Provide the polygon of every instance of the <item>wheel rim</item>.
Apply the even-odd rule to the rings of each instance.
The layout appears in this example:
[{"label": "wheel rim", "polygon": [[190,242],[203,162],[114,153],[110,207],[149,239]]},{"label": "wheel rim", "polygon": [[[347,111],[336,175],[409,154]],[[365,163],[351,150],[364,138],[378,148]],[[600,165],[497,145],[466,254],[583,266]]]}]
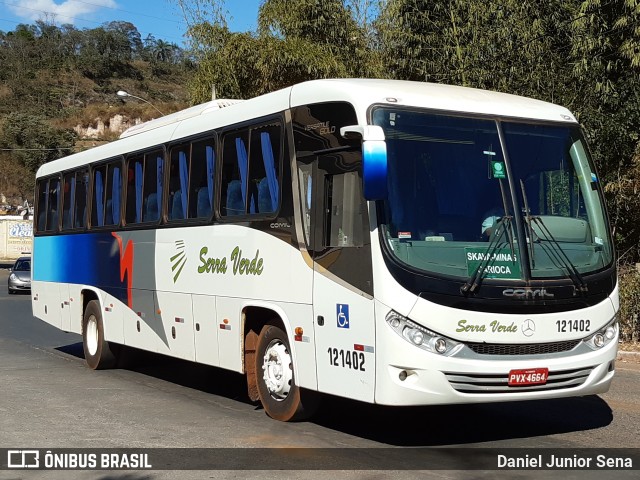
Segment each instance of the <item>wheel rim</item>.
[{"label": "wheel rim", "polygon": [[86,341],[89,354],[93,356],[97,353],[98,345],[98,323],[96,317],[92,314],[87,321],[86,332]]},{"label": "wheel rim", "polygon": [[273,340],[269,345],[265,352],[263,359],[263,378],[266,386],[272,398],[280,401],[286,399],[290,390],[293,377],[292,364],[292,360],[285,344],[280,340]]}]

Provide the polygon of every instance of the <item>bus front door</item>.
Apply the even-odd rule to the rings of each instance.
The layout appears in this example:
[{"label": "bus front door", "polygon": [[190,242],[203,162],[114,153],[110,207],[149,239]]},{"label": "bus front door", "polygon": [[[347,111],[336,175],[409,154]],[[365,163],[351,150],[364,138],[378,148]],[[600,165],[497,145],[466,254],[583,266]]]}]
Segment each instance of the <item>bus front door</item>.
[{"label": "bus front door", "polygon": [[359,400],[372,402],[374,397],[375,363],[375,333],[370,240],[366,204],[362,195],[362,185],[358,162],[343,155],[329,155],[318,157],[307,169],[304,198],[309,200],[310,232],[312,236],[311,251],[314,262],[313,302],[318,386],[320,391]]}]

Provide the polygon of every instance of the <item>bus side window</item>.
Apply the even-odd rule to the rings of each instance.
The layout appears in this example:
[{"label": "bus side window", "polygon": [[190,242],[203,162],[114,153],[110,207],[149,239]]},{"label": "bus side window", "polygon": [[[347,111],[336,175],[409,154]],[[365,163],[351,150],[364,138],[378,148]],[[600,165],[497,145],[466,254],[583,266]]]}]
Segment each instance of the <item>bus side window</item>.
[{"label": "bus side window", "polygon": [[127,163],[127,177],[125,215],[125,220],[127,224],[139,223],[141,221],[142,203],[143,169],[143,157],[130,158]]},{"label": "bus side window", "polygon": [[101,227],[105,224],[104,220],[105,188],[106,166],[101,166],[93,169],[93,193],[91,219],[91,227]]},{"label": "bus side window", "polygon": [[169,180],[168,215],[168,220],[181,220],[187,218],[187,211],[189,192],[188,182],[189,178],[190,148],[189,144],[172,149],[171,153],[169,169],[170,173]]},{"label": "bus side window", "polygon": [[157,222],[160,218],[160,213],[162,210],[162,198],[164,170],[164,157],[162,151],[155,151],[145,155],[145,159],[143,187],[143,205],[142,222]]},{"label": "bus side window", "polygon": [[120,200],[122,193],[122,178],[120,162],[117,163],[110,163],[108,167],[106,189],[105,195],[106,199],[104,207],[105,211],[104,218],[104,225],[120,225]]},{"label": "bus side window", "polygon": [[89,177],[89,173],[87,169],[76,172],[75,181],[76,186],[75,203],[75,209],[73,217],[73,228],[82,228],[86,226],[87,203],[87,198]]},{"label": "bus side window", "polygon": [[213,205],[215,178],[215,149],[213,140],[206,140],[204,141],[194,142],[191,146],[191,163],[189,173],[189,187],[188,214],[189,218],[206,218],[210,217],[213,210]]},{"label": "bus side window", "polygon": [[[244,131],[225,135],[223,142],[223,161],[222,168],[221,201],[220,209],[223,216],[231,216],[244,215],[246,211],[248,160],[247,155],[248,131]],[[250,210],[250,212],[255,211],[255,203]]]},{"label": "bus side window", "polygon": [[58,226],[58,221],[60,189],[60,178],[51,178],[49,181],[49,187],[47,209],[47,214],[46,231],[56,231]]},{"label": "bus side window", "polygon": [[63,190],[62,201],[63,205],[62,216],[62,229],[65,230],[72,228],[72,224],[73,220],[72,216],[74,208],[74,201],[76,185],[74,173],[66,173],[63,178]]},{"label": "bus side window", "polygon": [[277,211],[279,204],[279,192],[280,148],[281,130],[279,125],[275,124],[252,129],[250,138],[249,179],[249,193],[251,213],[272,213]]},{"label": "bus side window", "polygon": [[38,192],[37,215],[37,231],[41,232],[45,231],[46,227],[46,214],[47,210],[48,188],[48,180],[40,180],[38,183]]}]

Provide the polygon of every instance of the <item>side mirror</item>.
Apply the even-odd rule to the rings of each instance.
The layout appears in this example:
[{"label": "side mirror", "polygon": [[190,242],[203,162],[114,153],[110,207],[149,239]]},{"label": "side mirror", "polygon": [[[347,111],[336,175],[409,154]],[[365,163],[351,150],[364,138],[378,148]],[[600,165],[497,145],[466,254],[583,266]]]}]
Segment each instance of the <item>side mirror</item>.
[{"label": "side mirror", "polygon": [[388,193],[387,188],[387,154],[385,138],[383,129],[379,126],[369,125],[353,125],[340,128],[340,134],[347,139],[361,139],[362,143],[364,198],[368,200],[379,200],[387,198]]}]

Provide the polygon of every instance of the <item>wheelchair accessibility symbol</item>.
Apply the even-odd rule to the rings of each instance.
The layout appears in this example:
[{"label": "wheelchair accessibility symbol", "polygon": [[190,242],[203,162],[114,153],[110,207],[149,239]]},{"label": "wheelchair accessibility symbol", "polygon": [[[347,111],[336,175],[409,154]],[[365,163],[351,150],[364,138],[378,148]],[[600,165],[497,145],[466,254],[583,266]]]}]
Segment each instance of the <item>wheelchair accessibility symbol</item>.
[{"label": "wheelchair accessibility symbol", "polygon": [[336,306],[337,320],[337,324],[338,328],[349,328],[349,304],[337,304]]}]

